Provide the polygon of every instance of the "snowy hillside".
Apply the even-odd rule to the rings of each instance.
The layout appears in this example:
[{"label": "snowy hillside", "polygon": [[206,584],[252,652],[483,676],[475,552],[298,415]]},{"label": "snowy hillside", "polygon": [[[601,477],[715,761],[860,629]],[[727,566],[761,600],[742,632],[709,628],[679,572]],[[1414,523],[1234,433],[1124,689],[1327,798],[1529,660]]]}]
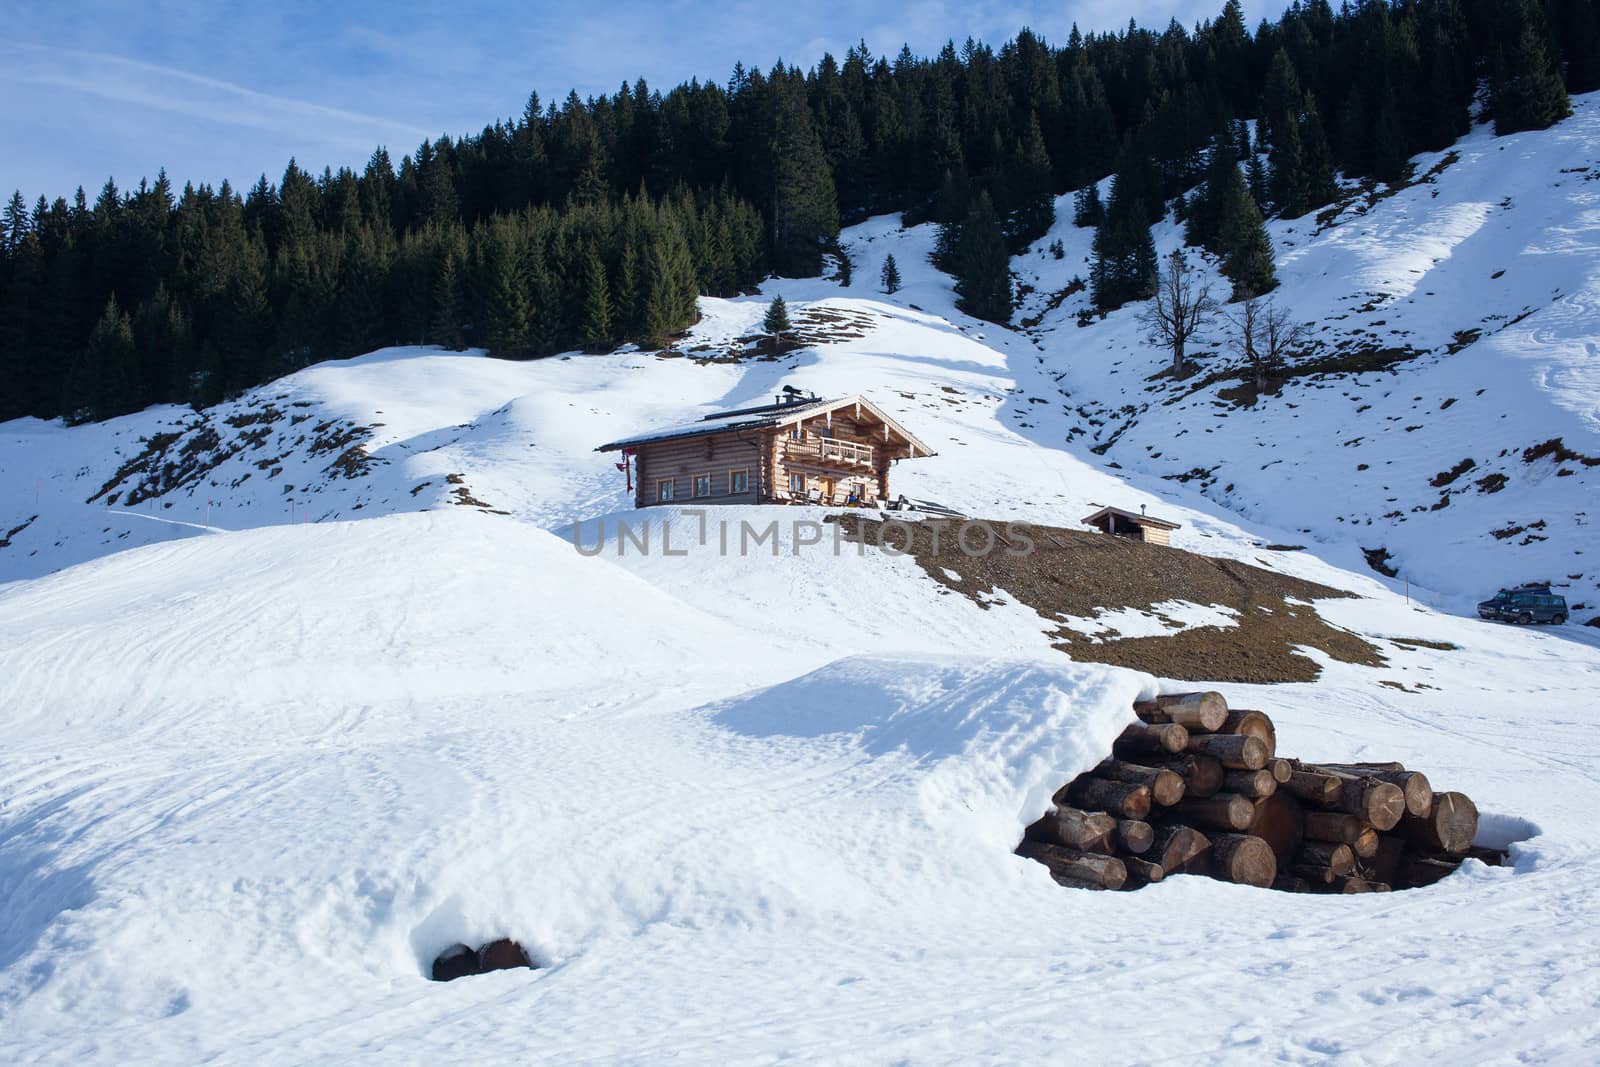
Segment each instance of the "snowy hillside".
[{"label": "snowy hillside", "polygon": [[[203,413],[168,407],[76,429],[30,421],[0,425],[0,1054],[4,1062],[431,1061],[463,1053],[495,1062],[1051,1062],[1070,1054],[1090,1062],[1595,1058],[1600,936],[1600,749],[1591,720],[1600,680],[1600,629],[1498,627],[1469,617],[1470,602],[1502,581],[1549,576],[1595,608],[1588,519],[1600,452],[1594,309],[1600,302],[1600,99],[1552,131],[1495,141],[1479,133],[1417,169],[1430,180],[1275,230],[1285,303],[1321,324],[1322,358],[1409,346],[1415,353],[1378,371],[1300,376],[1250,407],[1228,401],[1219,348],[1193,380],[1149,380],[1166,357],[1139,342],[1132,308],[1079,328],[1082,296],[1053,299],[1082,268],[1089,232],[1058,224],[1066,258],[1031,252],[1016,267],[1034,289],[1017,333],[957,313],[949,280],[926,263],[932,232],[882,217],[846,232],[857,284],[780,280],[803,346],[779,359],[721,357],[757,331],[767,297],[702,301],[703,321],[671,350],[507,363],[473,354],[398,348],[312,368]],[[690,536],[685,556],[623,551],[619,523],[697,530],[696,508],[635,512],[603,441],[769,397],[786,384],[828,395],[865,392],[939,453],[897,465],[893,489],[983,516],[1073,526],[1095,506],[1143,506],[1181,523],[1173,545],[1352,592],[1303,606],[1376,652],[1369,666],[1301,648],[1321,671],[1315,683],[1218,686],[1233,704],[1272,712],[1284,750],[1327,759],[1400,759],[1478,800],[1485,840],[1512,846],[1512,867],[1473,863],[1429,890],[1347,898],[1295,896],[1182,877],[1127,895],[1068,893],[1010,850],[1056,786],[1103,755],[1135,699],[1174,682],[1071,658],[1054,646],[1062,631],[1229,630],[1239,611],[1195,603],[1049,619],[1000,590],[958,595],[908,558],[803,543],[788,522],[823,519],[820,508],[739,508],[737,518],[784,524],[776,553],[727,554]],[[437,985],[424,976],[443,947],[504,935],[522,939],[542,966]],[[1129,1009],[1167,988],[1239,991],[1167,1017]],[[892,251],[906,287],[886,298],[870,283]],[[1367,567],[1369,548],[1389,549],[1398,581]],[[1559,436],[1565,447],[1525,461],[1521,450]]]},{"label": "snowy hillside", "polygon": [[[1202,373],[1180,382],[1154,377],[1171,359],[1144,342],[1134,306],[1080,329],[1087,293],[1054,300],[1075,274],[1086,278],[1090,232],[1070,225],[1070,198],[1062,198],[1055,230],[1017,263],[1023,282],[1036,289],[1019,312],[1039,350],[1040,367],[1059,388],[1052,427],[1125,470],[1169,480],[1248,520],[1274,523],[1299,543],[1342,544],[1341,562],[1356,564],[1351,547],[1388,550],[1390,566],[1462,613],[1500,584],[1549,579],[1589,610],[1578,618],[1600,615],[1600,569],[1591,558],[1600,484],[1600,93],[1574,99],[1575,117],[1548,131],[1495,139],[1483,125],[1449,151],[1415,160],[1415,182],[1407,188],[1354,191],[1341,208],[1270,226],[1282,285],[1275,296],[1297,319],[1314,325],[1314,349],[1299,361],[1281,392],[1250,401],[1220,327],[1196,348]],[[1181,228],[1170,220],[1156,230],[1163,254],[1181,243]],[[1045,250],[1057,238],[1069,253],[1058,263]]]}]

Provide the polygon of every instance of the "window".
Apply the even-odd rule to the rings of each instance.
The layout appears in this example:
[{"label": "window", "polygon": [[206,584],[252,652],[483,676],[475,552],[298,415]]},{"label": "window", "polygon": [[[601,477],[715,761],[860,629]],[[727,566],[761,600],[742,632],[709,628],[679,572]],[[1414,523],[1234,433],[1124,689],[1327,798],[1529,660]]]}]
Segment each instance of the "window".
[{"label": "window", "polygon": [[693,494],[695,498],[708,497],[712,495],[712,480],[710,474],[702,474],[694,476],[693,487]]},{"label": "window", "polygon": [[789,435],[790,439],[796,441],[804,441],[804,431],[801,424],[796,424],[790,427]]},{"label": "window", "polygon": [[738,469],[729,471],[729,493],[734,495],[748,492],[748,469]]},{"label": "window", "polygon": [[658,481],[657,496],[657,502],[668,502],[674,499],[674,492],[675,484],[673,479],[663,479]]},{"label": "window", "polygon": [[789,476],[789,489],[792,494],[803,495],[805,491],[805,475],[797,473],[791,473]]}]

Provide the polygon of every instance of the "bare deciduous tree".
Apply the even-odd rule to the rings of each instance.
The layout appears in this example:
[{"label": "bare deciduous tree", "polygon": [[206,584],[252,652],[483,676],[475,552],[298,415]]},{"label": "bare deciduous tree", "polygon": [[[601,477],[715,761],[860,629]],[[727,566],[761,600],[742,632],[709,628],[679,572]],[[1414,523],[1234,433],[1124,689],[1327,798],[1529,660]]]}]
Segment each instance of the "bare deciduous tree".
[{"label": "bare deciduous tree", "polygon": [[1251,366],[1257,393],[1266,391],[1269,372],[1283,367],[1290,351],[1304,346],[1311,332],[1308,324],[1291,320],[1287,310],[1270,297],[1262,297],[1246,292],[1234,313],[1228,317],[1234,346]]},{"label": "bare deciduous tree", "polygon": [[1182,374],[1186,346],[1192,337],[1215,317],[1219,307],[1208,285],[1200,281],[1188,267],[1183,253],[1180,248],[1172,253],[1165,268],[1159,275],[1153,302],[1140,314],[1140,322],[1146,329],[1148,342],[1169,348],[1173,356],[1172,369],[1175,376]]}]

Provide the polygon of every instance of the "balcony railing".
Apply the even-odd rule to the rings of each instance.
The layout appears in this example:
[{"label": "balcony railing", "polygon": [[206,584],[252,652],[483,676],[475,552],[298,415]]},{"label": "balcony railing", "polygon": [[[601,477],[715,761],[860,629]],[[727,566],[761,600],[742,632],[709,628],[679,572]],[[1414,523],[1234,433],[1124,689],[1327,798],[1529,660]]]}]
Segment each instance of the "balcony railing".
[{"label": "balcony railing", "polygon": [[831,438],[811,438],[804,441],[784,439],[784,455],[786,459],[808,461],[822,465],[851,467],[858,466],[872,467],[874,463],[875,450],[873,446]]}]

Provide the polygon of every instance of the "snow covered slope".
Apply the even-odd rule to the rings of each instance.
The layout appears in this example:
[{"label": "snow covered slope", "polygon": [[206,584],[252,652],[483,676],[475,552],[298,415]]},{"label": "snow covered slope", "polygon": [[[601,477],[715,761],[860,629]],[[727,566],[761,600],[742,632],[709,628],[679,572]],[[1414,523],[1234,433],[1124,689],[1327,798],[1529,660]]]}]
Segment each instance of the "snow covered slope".
[{"label": "snow covered slope", "polygon": [[[1501,141],[1470,137],[1430,183],[1349,207],[1321,232],[1276,226],[1285,298],[1319,317],[1355,291],[1387,294],[1384,308],[1328,324],[1328,347],[1363,328],[1428,351],[1378,374],[1293,382],[1253,408],[1217,407],[1220,381],[1169,404],[1127,311],[1079,329],[1075,296],[1043,312],[1086,248],[1087,234],[1060,227],[1070,255],[1017,261],[1038,278],[1031,334],[975,322],[954,311],[950,281],[924,262],[932,233],[878,218],[847,233],[857,284],[778,281],[807,344],[780,359],[705,359],[756,330],[766,298],[703,301],[704,321],[673,350],[505,363],[478,355],[403,348],[313,368],[204,413],[162,408],[91,427],[0,425],[0,1059],[6,1062],[431,1061],[463,1053],[492,1062],[1004,1062],[1205,1060],[1595,1059],[1600,866],[1597,630],[1497,627],[1451,613],[1481,585],[1557,564],[1578,590],[1592,469],[1497,452],[1560,435],[1571,452],[1600,456],[1578,343],[1593,328],[1592,181],[1559,173],[1596,144],[1594,99],[1556,131]],[[1478,800],[1487,841],[1513,844],[1514,868],[1467,867],[1436,887],[1396,896],[1298,897],[1182,877],[1132,895],[1067,893],[1009,850],[1055,786],[1102,754],[1151,676],[1067,660],[1049,640],[1058,624],[1007,598],[953,596],[908,559],[800,543],[801,507],[709,516],[783,525],[777,552],[727,553],[689,537],[685,556],[623,551],[619,522],[695,531],[694,508],[634,512],[602,441],[769,396],[787,383],[824,394],[867,392],[940,453],[895,468],[895,489],[986,516],[1071,525],[1099,504],[1145,505],[1180,522],[1176,546],[1254,563],[1359,594],[1315,609],[1383,650],[1377,668],[1328,660],[1315,684],[1220,687],[1233,704],[1272,711],[1284,750],[1327,759],[1400,759]],[[501,935],[522,938],[544,966],[439,985],[423,977],[439,949]],[[1408,503],[1465,448],[1477,461],[1442,509],[1383,520],[1375,484]],[[1213,1010],[1145,1014],[1156,989],[1226,989]],[[1513,503],[1548,520],[1527,546],[1478,528]],[[1383,545],[1422,588],[1420,604],[1366,568],[1360,550]],[[885,298],[869,282],[892,251],[907,287]],[[1487,471],[1507,475],[1501,493],[1455,492]],[[1407,281],[1420,253],[1451,283]],[[1157,628],[1155,616],[1115,611],[1118,629]],[[1455,331],[1483,322],[1483,338],[1449,355]],[[1506,275],[1480,281],[1475,241]],[[1163,477],[1215,463],[1215,478]],[[1497,387],[1507,419],[1483,415]]]},{"label": "snow covered slope", "polygon": [[[1574,99],[1575,116],[1548,131],[1496,138],[1482,125],[1449,151],[1418,158],[1409,188],[1354,191],[1340,209],[1270,224],[1282,285],[1274,297],[1298,319],[1313,325],[1316,344],[1278,395],[1239,398],[1238,362],[1218,327],[1197,347],[1201,373],[1184,381],[1153,377],[1171,358],[1144,342],[1133,305],[1080,329],[1087,293],[1053,302],[1074,274],[1085,278],[1091,231],[1075,229],[1064,197],[1055,230],[1017,261],[1020,275],[1034,290],[1019,313],[1039,349],[1040,366],[1059,387],[1052,426],[1126,470],[1185,484],[1236,515],[1281,526],[1298,542],[1343,543],[1342,562],[1356,563],[1352,548],[1387,549],[1403,577],[1438,594],[1437,603],[1465,613],[1501,584],[1547,578],[1595,615],[1600,607],[1600,570],[1592,556],[1600,496],[1600,93]],[[1181,243],[1181,227],[1169,220],[1156,230],[1163,255]],[[1056,262],[1045,249],[1058,238],[1069,254]]]}]

